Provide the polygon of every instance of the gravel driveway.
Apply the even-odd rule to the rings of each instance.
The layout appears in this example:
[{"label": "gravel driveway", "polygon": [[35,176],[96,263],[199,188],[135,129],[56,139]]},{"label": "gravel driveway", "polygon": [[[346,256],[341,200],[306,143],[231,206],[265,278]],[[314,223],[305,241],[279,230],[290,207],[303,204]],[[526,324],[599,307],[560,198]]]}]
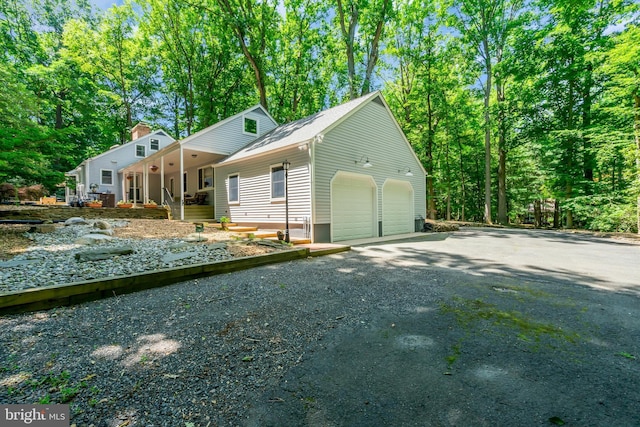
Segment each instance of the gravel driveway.
[{"label": "gravel driveway", "polygon": [[415,426],[614,426],[640,425],[640,244],[557,232],[484,229],[465,229],[457,233],[423,234],[411,240],[354,247],[350,252],[248,270],[44,312],[0,317],[0,403],[69,403],[76,426]]}]

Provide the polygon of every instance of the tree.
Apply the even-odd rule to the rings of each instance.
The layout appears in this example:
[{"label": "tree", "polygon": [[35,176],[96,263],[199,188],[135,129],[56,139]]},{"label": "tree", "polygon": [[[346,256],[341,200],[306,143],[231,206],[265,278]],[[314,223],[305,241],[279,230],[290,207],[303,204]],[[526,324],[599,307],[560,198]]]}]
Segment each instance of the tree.
[{"label": "tree", "polygon": [[158,74],[157,57],[153,55],[150,43],[138,29],[137,17],[130,1],[121,6],[113,6],[106,12],[96,30],[86,20],[72,20],[65,26],[63,41],[70,55],[80,66],[82,70],[96,76],[102,92],[110,99],[113,118],[119,131],[120,142],[124,143],[128,138],[129,132],[133,125],[134,116],[138,119],[144,115],[146,109],[144,101],[150,101]]},{"label": "tree", "polygon": [[[347,65],[347,82],[350,100],[369,93],[371,89],[373,73],[378,61],[380,48],[384,34],[384,30],[392,13],[392,1],[388,0],[336,0],[335,8],[336,18],[340,33],[339,38],[342,42],[344,55]],[[364,67],[358,65],[363,63]]]}]

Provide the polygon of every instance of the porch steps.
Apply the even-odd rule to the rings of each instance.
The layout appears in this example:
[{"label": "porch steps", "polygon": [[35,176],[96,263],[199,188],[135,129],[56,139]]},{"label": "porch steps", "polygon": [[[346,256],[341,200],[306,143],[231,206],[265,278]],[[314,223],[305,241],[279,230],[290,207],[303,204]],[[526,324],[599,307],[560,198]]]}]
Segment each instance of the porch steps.
[{"label": "porch steps", "polygon": [[185,207],[184,212],[185,218],[183,218],[187,221],[201,220],[213,218],[214,213],[213,210],[214,207],[209,205],[190,205]]}]

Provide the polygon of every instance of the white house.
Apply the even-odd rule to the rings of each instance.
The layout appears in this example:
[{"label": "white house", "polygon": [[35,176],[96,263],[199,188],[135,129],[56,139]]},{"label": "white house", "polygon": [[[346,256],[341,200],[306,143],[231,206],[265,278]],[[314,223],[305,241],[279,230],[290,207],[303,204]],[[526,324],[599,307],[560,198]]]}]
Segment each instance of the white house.
[{"label": "white house", "polygon": [[201,199],[195,217],[201,219],[214,219],[214,165],[234,152],[275,128],[277,123],[262,106],[257,105],[169,145],[142,160],[125,167],[121,170],[122,176],[141,176],[140,185],[144,200],[150,199],[171,205],[174,217],[178,219],[195,218],[185,214],[185,206],[196,194],[207,195],[206,199]]},{"label": "white house", "polygon": [[233,222],[270,228],[284,228],[288,219],[290,229],[305,228],[313,242],[328,242],[391,235],[415,231],[415,219],[424,216],[426,211],[425,182],[426,173],[379,91],[341,105],[282,126],[259,138],[215,165],[215,217],[228,216]]},{"label": "white house", "polygon": [[257,105],[198,132],[182,140],[173,142],[135,162],[118,169],[118,178],[124,182],[132,176],[130,188],[139,200],[153,199],[170,205],[175,219],[213,220],[226,216],[236,223],[270,229],[291,230],[292,235],[303,234],[314,242],[331,242],[352,239],[392,235],[416,231],[416,219],[424,218],[426,210],[425,171],[380,92],[376,92],[296,121],[279,126],[264,108]]},{"label": "white house", "polygon": [[140,191],[135,187],[139,186],[140,177],[125,179],[120,170],[124,167],[142,160],[172,143],[174,139],[162,130],[151,131],[150,127],[143,123],[138,123],[132,130],[132,141],[122,145],[114,145],[110,150],[83,161],[74,170],[67,172],[66,176],[74,178],[76,182],[75,192],[67,186],[66,195],[66,202],[71,203],[73,198],[86,199],[102,199],[104,207],[114,204],[119,200],[127,200],[136,199],[141,202]]}]

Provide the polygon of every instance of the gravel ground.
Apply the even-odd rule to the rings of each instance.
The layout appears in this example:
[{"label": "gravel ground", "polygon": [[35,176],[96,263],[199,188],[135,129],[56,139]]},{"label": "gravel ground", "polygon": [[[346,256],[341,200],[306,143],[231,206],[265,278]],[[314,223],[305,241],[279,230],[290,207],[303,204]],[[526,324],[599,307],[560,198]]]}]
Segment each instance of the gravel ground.
[{"label": "gravel ground", "polygon": [[563,269],[536,265],[531,256],[543,250],[552,261],[572,247],[582,262],[616,263],[638,258],[638,245],[584,240],[555,233],[531,235],[490,230],[466,232],[422,237],[418,240],[359,247],[350,252],[263,267],[183,283],[70,307],[0,318],[0,403],[70,403],[73,425],[103,427],[150,426],[375,426],[379,425],[456,426],[623,426],[640,425],[640,371],[638,367],[640,318],[637,283],[626,283],[639,267],[631,266],[622,283],[613,275],[607,278],[581,273],[575,256],[563,259]]},{"label": "gravel ground", "polygon": [[[87,220],[86,223],[68,225],[55,224],[55,231],[48,233],[29,233],[30,226],[16,225],[1,225],[6,237],[1,244],[7,261],[0,261],[0,291],[14,291],[45,286],[74,283],[80,281],[132,274],[193,264],[219,261],[244,256],[265,254],[279,248],[262,246],[256,241],[238,239],[231,233],[207,227],[204,233],[196,234],[194,224],[165,220]],[[104,250],[109,248],[128,248],[134,253],[96,261],[77,261],[76,256],[90,251]],[[77,240],[84,236],[101,231],[96,225],[104,226],[114,236],[106,236],[110,240],[88,245]],[[189,236],[205,238],[203,242],[184,242]]]}]

